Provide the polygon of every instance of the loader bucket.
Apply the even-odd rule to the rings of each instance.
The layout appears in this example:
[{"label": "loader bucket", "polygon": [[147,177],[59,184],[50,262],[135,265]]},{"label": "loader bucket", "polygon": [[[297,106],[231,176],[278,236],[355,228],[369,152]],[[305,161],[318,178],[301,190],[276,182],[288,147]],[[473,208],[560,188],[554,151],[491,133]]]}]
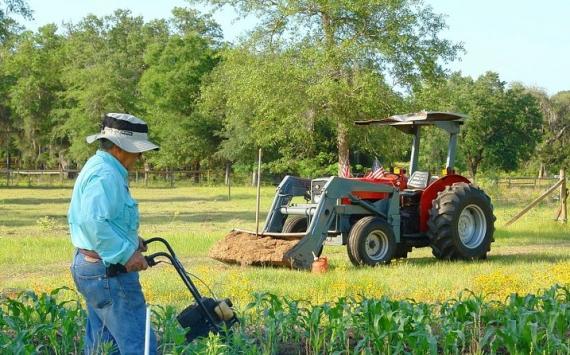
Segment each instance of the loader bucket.
[{"label": "loader bucket", "polygon": [[213,259],[230,264],[285,267],[291,267],[291,263],[288,258],[285,258],[285,253],[295,246],[304,234],[284,236],[275,236],[260,234],[254,232],[234,230],[214,244],[209,251],[208,256]]}]

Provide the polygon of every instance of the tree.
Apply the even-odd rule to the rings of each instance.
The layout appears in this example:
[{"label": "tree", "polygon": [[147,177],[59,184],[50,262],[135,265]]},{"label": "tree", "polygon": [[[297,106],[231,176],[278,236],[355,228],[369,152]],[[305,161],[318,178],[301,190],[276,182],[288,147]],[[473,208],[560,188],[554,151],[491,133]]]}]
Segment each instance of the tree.
[{"label": "tree", "polygon": [[189,166],[194,170],[199,170],[201,161],[212,157],[217,148],[220,139],[212,133],[220,129],[219,122],[196,112],[196,106],[203,78],[215,67],[218,61],[217,52],[221,46],[221,28],[208,16],[201,16],[195,11],[175,7],[173,11],[174,18],[170,21],[173,32],[167,39],[149,45],[145,59],[146,70],[141,78],[140,89],[143,96],[144,106],[153,125],[161,146],[161,153],[151,158],[158,167],[182,167]]},{"label": "tree", "polygon": [[[254,143],[243,145],[249,150],[253,144],[270,149],[275,146],[284,160],[295,161],[311,156],[316,152],[303,152],[303,145],[312,144],[314,139],[306,139],[319,122],[334,130],[337,161],[342,163],[349,148],[350,136],[354,135],[353,120],[375,118],[392,114],[402,103],[395,88],[413,89],[424,78],[441,76],[445,73],[439,63],[454,60],[463,47],[438,38],[438,34],[445,26],[442,16],[433,13],[432,8],[416,0],[386,1],[340,1],[326,0],[322,1],[218,0],[197,0],[192,2],[205,3],[219,7],[230,5],[242,16],[251,15],[260,21],[249,39],[225,57],[225,62],[216,78],[218,86],[211,90],[225,97],[212,100],[227,105],[223,118],[230,132],[235,127],[246,124],[238,139]],[[246,138],[242,132],[263,132]],[[234,88],[224,91],[223,86]],[[240,74],[238,67],[245,68]],[[296,147],[288,150],[282,147]]]},{"label": "tree", "polygon": [[159,22],[146,25],[141,16],[133,17],[129,10],[116,10],[113,15],[100,18],[90,15],[75,25],[67,24],[67,39],[65,43],[65,67],[61,78],[66,88],[64,98],[66,108],[59,111],[57,116],[63,127],[59,132],[60,137],[70,137],[69,157],[76,162],[83,162],[92,154],[93,148],[88,146],[85,141],[86,136],[98,131],[104,115],[110,112],[123,112],[144,117],[144,112],[140,100],[139,81],[145,68],[144,56],[148,43],[155,42],[154,36],[162,38],[167,28]]},{"label": "tree", "polygon": [[33,12],[30,8],[26,1],[22,0],[0,0],[0,43],[4,43],[16,29],[21,29],[11,15],[20,15],[25,19],[29,20],[33,19]]},{"label": "tree", "polygon": [[460,132],[459,137],[457,167],[463,162],[473,178],[480,169],[493,170],[513,171],[517,169],[530,158],[536,146],[540,140],[540,133],[542,117],[537,100],[523,85],[515,85],[507,89],[505,82],[501,81],[497,73],[489,72],[479,77],[476,81],[469,77],[462,77],[460,73],[454,73],[445,85],[434,84],[433,86],[427,85],[414,94],[414,105],[426,105],[443,110],[468,114],[469,116]]},{"label": "tree", "polygon": [[537,148],[536,154],[541,163],[539,174],[542,176],[547,170],[553,173],[557,173],[561,167],[567,167],[570,162],[567,152],[567,147],[570,140],[570,91],[562,91],[550,97],[542,90],[534,89],[530,91],[538,100],[544,119],[542,129],[542,143]]},{"label": "tree", "polygon": [[12,136],[15,130],[11,125],[11,111],[9,107],[9,97],[8,93],[16,78],[6,72],[6,62],[12,53],[15,37],[22,31],[22,27],[10,16],[15,15],[20,15],[25,19],[32,19],[33,12],[24,0],[0,0],[0,146],[6,147],[6,154],[9,158],[13,140]]},{"label": "tree", "polygon": [[29,30],[23,34],[6,62],[6,70],[12,77],[17,78],[9,90],[9,104],[12,114],[12,129],[18,133],[14,142],[21,155],[23,166],[27,168],[58,167],[60,147],[53,135],[53,131],[57,123],[52,118],[52,113],[61,105],[57,95],[62,91],[62,86],[60,81],[62,65],[61,57],[62,37],[56,34],[56,25],[48,25],[39,29],[38,34],[32,34]]}]

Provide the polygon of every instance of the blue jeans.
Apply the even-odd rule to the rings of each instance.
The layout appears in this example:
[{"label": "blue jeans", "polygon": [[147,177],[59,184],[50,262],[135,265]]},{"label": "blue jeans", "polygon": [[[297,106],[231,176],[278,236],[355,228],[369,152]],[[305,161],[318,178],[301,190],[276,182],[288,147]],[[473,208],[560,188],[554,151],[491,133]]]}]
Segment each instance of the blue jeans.
[{"label": "blue jeans", "polygon": [[[101,260],[94,261],[86,259],[84,255],[76,251],[71,266],[71,271],[76,287],[86,300],[88,312],[85,340],[85,355],[99,354],[104,348],[102,343],[109,342],[114,345],[117,351],[112,354],[131,355],[139,355],[144,354],[145,338],[146,304],[139,280],[139,272],[133,272],[120,274],[115,277],[107,277],[104,264]],[[157,354],[157,343],[155,334],[151,329],[150,334],[150,349],[149,354]]]}]

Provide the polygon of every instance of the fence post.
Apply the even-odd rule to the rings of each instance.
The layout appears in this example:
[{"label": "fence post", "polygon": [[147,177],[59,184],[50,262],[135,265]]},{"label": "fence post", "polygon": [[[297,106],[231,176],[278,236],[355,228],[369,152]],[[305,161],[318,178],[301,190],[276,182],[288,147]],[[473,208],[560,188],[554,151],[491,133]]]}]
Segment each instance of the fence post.
[{"label": "fence post", "polygon": [[560,170],[560,179],[562,182],[560,186],[560,203],[561,215],[559,218],[562,222],[566,222],[567,220],[567,196],[568,194],[566,186],[566,179],[565,170],[564,168]]}]

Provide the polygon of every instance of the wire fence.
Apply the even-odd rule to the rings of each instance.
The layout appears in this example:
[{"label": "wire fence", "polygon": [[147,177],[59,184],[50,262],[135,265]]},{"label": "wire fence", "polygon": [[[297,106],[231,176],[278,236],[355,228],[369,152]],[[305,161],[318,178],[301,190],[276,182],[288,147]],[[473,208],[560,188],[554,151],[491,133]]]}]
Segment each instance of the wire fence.
[{"label": "wire fence", "polygon": [[[483,177],[478,177],[475,181],[484,188],[491,197],[495,205],[508,206],[525,204],[530,202],[561,179],[557,176],[544,178],[518,177],[501,177],[490,179]],[[228,184],[225,171],[219,170],[207,170],[185,171],[168,170],[156,171],[134,170],[129,172],[129,181],[132,186],[141,187],[170,187],[194,185],[209,186],[220,186]],[[34,170],[12,169],[0,169],[0,186],[41,187],[72,187],[80,170]],[[251,177],[231,175],[227,178],[233,184],[251,183]],[[560,193],[553,193],[542,202],[542,204],[559,204]],[[266,176],[263,181],[267,184],[276,185],[283,176]]]},{"label": "wire fence", "polygon": [[[553,217],[560,216],[560,211],[564,211],[561,215],[565,221],[565,209],[567,193],[566,184],[562,185],[566,193],[560,188],[553,189],[551,188],[561,180],[559,176],[544,178],[516,177],[500,177],[491,179],[481,176],[473,181],[481,186],[490,197],[495,208],[512,210],[513,214],[526,208],[532,204],[540,209],[552,210]],[[128,178],[132,187],[148,187],[173,188],[187,186],[223,186],[252,185],[250,174],[231,175],[226,178],[226,171],[214,170],[180,171],[154,171],[134,170],[129,172]],[[79,170],[38,170],[0,169],[0,186],[7,187],[37,187],[41,188],[60,187],[72,187],[79,173]],[[264,185],[277,185],[283,176],[271,175],[264,178]],[[545,195],[545,191],[552,191]]]},{"label": "wire fence", "polygon": [[[225,184],[225,172],[221,171],[211,170],[181,171],[156,171],[134,170],[129,172],[128,178],[130,183],[136,186],[157,186],[175,187],[177,183],[188,184],[217,185]],[[73,186],[76,178],[81,170],[12,170],[4,169],[0,171],[0,185],[7,186],[47,187],[60,186]]]}]

